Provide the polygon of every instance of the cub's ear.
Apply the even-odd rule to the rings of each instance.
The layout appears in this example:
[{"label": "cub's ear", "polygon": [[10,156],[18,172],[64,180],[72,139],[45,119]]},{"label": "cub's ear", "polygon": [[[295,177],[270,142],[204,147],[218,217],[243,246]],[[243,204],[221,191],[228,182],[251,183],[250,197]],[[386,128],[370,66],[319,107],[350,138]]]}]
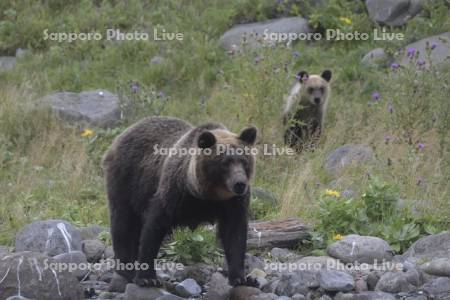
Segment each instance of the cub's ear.
[{"label": "cub's ear", "polygon": [[309,74],[305,71],[300,71],[297,75],[296,77],[299,82],[302,83],[306,81],[309,78]]},{"label": "cub's ear", "polygon": [[321,77],[327,81],[328,82],[330,81],[332,76],[332,72],[330,70],[326,70],[322,72]]},{"label": "cub's ear", "polygon": [[254,145],[257,135],[257,128],[253,126],[247,128],[242,131],[239,137],[240,140],[250,145]]},{"label": "cub's ear", "polygon": [[204,131],[206,132],[201,133],[199,137],[198,136],[198,140],[197,144],[199,148],[204,149],[212,147],[216,142],[216,138],[215,138],[214,134],[209,131]]}]

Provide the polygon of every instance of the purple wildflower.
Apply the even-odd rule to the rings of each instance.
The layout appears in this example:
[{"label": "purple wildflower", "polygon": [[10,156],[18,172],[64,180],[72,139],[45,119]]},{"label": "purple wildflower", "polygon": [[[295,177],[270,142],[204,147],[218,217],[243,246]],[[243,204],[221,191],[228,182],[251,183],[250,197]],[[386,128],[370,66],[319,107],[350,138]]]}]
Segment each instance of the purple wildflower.
[{"label": "purple wildflower", "polygon": [[292,54],[294,58],[298,58],[300,55],[300,53],[298,51],[294,51]]},{"label": "purple wildflower", "polygon": [[423,183],[423,181],[422,176],[421,178],[420,176],[416,178],[416,185],[419,186]]},{"label": "purple wildflower", "polygon": [[414,48],[408,48],[407,51],[407,55],[409,58],[413,58],[416,53],[416,49]]},{"label": "purple wildflower", "polygon": [[376,101],[380,99],[381,96],[379,92],[374,92],[372,95],[372,99]]},{"label": "purple wildflower", "polygon": [[263,58],[259,56],[257,56],[257,58],[256,56],[254,60],[255,64],[257,64],[263,60]]},{"label": "purple wildflower", "polygon": [[425,65],[426,62],[423,60],[421,59],[417,61],[417,65],[421,67]]},{"label": "purple wildflower", "polygon": [[140,89],[140,87],[139,83],[135,82],[132,82],[131,85],[131,89],[132,93],[138,93]]},{"label": "purple wildflower", "polygon": [[385,143],[387,144],[392,140],[392,136],[388,134],[387,133],[384,137]]},{"label": "purple wildflower", "polygon": [[425,148],[425,144],[423,143],[418,143],[417,146],[418,151],[419,150],[423,150]]},{"label": "purple wildflower", "polygon": [[158,97],[163,98],[166,96],[164,92],[162,91],[160,91],[158,95]]},{"label": "purple wildflower", "polygon": [[430,49],[433,50],[438,46],[436,45],[438,44],[434,43],[432,44]]},{"label": "purple wildflower", "polygon": [[391,69],[394,71],[398,70],[400,66],[398,63],[392,63],[391,65]]}]

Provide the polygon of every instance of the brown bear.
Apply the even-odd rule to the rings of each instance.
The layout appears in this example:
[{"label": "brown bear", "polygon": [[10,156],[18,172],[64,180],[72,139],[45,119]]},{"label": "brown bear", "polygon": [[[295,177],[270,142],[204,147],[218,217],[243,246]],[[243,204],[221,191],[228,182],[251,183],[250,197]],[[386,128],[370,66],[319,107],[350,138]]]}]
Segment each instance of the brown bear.
[{"label": "brown bear", "polygon": [[329,96],[331,92],[330,82],[332,75],[332,71],[326,70],[320,75],[309,75],[304,71],[299,72],[297,75],[298,82],[292,88],[286,102],[283,113],[283,122],[287,127],[284,137],[285,144],[295,149],[300,152],[308,148],[314,148],[315,144],[319,138],[321,134],[329,100]]},{"label": "brown bear", "polygon": [[173,117],[148,117],[131,126],[115,139],[103,159],[103,166],[106,174],[107,192],[109,203],[112,241],[116,259],[125,264],[130,263],[148,264],[148,270],[116,270],[115,279],[122,282],[122,286],[111,284],[111,290],[119,291],[124,288],[123,283],[132,281],[141,286],[152,286],[159,285],[154,268],[154,262],[164,237],[174,228],[180,226],[187,226],[192,229],[203,223],[218,223],[218,236],[223,245],[228,267],[229,283],[234,286],[252,283],[246,281],[244,271],[248,221],[248,209],[250,197],[250,181],[254,172],[254,153],[251,149],[255,142],[258,130],[254,127],[247,127],[238,135],[229,131],[222,124],[210,123],[195,127],[184,121]]}]

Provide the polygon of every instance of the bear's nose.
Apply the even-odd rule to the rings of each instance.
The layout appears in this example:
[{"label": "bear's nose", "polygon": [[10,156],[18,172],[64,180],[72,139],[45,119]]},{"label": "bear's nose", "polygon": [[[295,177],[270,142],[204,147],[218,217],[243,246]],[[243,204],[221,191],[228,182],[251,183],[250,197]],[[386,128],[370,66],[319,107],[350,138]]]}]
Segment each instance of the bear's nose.
[{"label": "bear's nose", "polygon": [[318,97],[317,96],[314,100],[315,103],[318,104],[319,104],[321,99]]},{"label": "bear's nose", "polygon": [[233,185],[233,192],[238,195],[242,195],[246,191],[247,185],[246,183],[242,182],[238,182]]}]

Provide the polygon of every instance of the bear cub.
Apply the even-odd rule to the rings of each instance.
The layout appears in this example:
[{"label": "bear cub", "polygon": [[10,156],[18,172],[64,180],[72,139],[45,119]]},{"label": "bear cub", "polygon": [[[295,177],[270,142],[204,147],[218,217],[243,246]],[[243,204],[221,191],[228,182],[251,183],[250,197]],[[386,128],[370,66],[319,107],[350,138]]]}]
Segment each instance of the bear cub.
[{"label": "bear cub", "polygon": [[195,127],[180,119],[169,117],[148,117],[133,125],[116,138],[103,158],[109,204],[112,241],[116,259],[125,264],[132,263],[147,264],[149,269],[123,270],[116,268],[110,291],[123,291],[124,284],[132,281],[141,286],[160,286],[154,267],[154,263],[164,237],[178,226],[187,226],[192,229],[203,223],[218,223],[217,235],[223,246],[228,267],[228,277],[231,285],[254,284],[246,281],[244,270],[248,223],[248,209],[250,197],[250,181],[254,172],[254,158],[251,151],[235,151],[254,146],[258,130],[254,127],[245,128],[239,135],[231,132],[221,124],[209,123]]},{"label": "bear cub", "polygon": [[324,120],[331,90],[330,86],[330,82],[332,74],[330,70],[324,70],[321,75],[309,75],[304,71],[299,72],[297,75],[298,82],[292,88],[285,105],[283,113],[283,123],[287,128],[284,135],[285,144],[295,149],[300,152],[303,150],[314,147],[322,132]]}]

